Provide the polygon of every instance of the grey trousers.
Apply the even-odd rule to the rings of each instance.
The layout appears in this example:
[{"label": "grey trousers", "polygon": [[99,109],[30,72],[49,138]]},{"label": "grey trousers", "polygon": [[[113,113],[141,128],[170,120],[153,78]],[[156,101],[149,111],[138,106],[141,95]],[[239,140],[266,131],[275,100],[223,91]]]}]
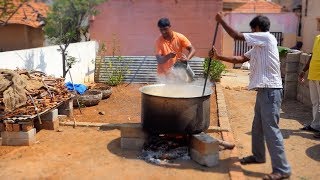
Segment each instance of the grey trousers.
[{"label": "grey trousers", "polygon": [[280,117],[280,110],[282,99],[283,89],[262,88],[258,90],[256,99],[254,120],[252,126],[252,152],[257,161],[262,162],[266,160],[265,149],[265,141],[270,154],[273,173],[291,174],[291,170],[290,166],[287,161],[284,149],[283,137],[279,128],[278,125]]},{"label": "grey trousers", "polygon": [[316,80],[309,80],[309,82],[310,96],[313,108],[312,110],[313,114],[313,119],[311,123],[311,127],[319,131],[320,131],[320,81]]}]

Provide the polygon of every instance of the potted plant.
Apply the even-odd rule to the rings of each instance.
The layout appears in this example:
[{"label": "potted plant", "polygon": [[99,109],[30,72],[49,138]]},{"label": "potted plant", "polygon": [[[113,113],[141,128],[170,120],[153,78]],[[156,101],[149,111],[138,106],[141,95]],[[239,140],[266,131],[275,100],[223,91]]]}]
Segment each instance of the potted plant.
[{"label": "potted plant", "polygon": [[[226,66],[220,61],[213,59],[211,61],[209,72],[209,76],[211,81],[220,82],[222,72],[224,72],[226,68]],[[210,58],[208,57],[206,58],[205,59],[203,65],[204,69],[204,73],[206,76],[209,63]]]}]

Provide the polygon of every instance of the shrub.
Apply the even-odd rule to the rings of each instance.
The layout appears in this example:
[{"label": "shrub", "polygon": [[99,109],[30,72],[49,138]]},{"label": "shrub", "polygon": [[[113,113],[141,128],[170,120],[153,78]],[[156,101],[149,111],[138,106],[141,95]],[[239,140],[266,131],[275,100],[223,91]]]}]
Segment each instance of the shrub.
[{"label": "shrub", "polygon": [[120,84],[123,81],[125,73],[129,73],[128,66],[124,63],[123,62],[123,57],[121,56],[116,56],[118,57],[111,58],[106,61],[107,65],[108,72],[107,73],[107,81],[106,83],[111,86],[116,86]]},{"label": "shrub", "polygon": [[[213,59],[212,58],[209,72],[210,80],[214,81],[218,81],[221,77],[222,72],[224,72],[226,68],[226,66],[220,61]],[[208,66],[210,58],[206,57],[208,58],[205,58],[203,65],[204,69],[204,73],[206,76],[207,72]]]}]

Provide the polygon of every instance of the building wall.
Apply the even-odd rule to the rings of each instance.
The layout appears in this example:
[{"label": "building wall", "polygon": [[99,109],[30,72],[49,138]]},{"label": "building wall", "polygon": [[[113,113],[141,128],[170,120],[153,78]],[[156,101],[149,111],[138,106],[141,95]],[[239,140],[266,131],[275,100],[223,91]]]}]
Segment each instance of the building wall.
[{"label": "building wall", "polygon": [[32,48],[39,47],[43,46],[44,36],[42,30],[39,28],[33,28],[28,26],[22,25],[11,24],[4,26],[0,27],[0,40],[1,38],[0,45],[0,50],[5,51],[16,50]]},{"label": "building wall", "polygon": [[[91,23],[90,30],[91,39],[99,41],[105,41],[109,50],[109,55],[112,48],[111,44],[113,36],[116,40],[116,45],[120,51],[121,55],[135,56],[140,55],[154,55],[155,40],[159,37],[160,33],[157,26],[157,21],[163,17],[168,17],[170,20],[172,25],[172,29],[185,35],[191,42],[196,49],[196,56],[203,57],[207,56],[209,50],[212,42],[216,22],[215,21],[215,16],[218,11],[222,11],[222,0],[182,0],[110,0],[99,6],[100,14],[97,15]],[[216,43],[220,51],[221,39],[219,35]]]},{"label": "building wall", "polygon": [[[63,73],[62,72],[62,59],[61,54],[58,50],[60,46],[50,46],[46,47],[20,50],[3,52],[0,53],[0,67],[7,69],[15,69],[17,68],[31,70],[38,70],[44,72],[49,75],[57,77],[61,77]],[[89,41],[90,42],[71,43],[67,49],[69,55],[75,57],[77,61],[73,66],[70,71],[71,72],[73,81],[76,83],[93,82],[94,80],[94,72],[95,66],[94,61],[96,57],[96,52],[98,48],[97,42],[93,41]],[[66,77],[66,82],[70,81],[70,77],[68,73]]]},{"label": "building wall", "polygon": [[[286,47],[293,47],[296,43],[296,34],[298,26],[298,17],[293,13],[279,13],[273,14],[262,14],[269,18],[271,22],[270,31],[273,32],[283,32],[283,38],[282,45]],[[237,13],[230,13],[226,15],[225,19],[230,26],[240,32],[251,32],[249,24],[252,19],[259,14]],[[223,30],[223,46],[222,50],[223,54],[228,56],[232,56],[234,51],[234,40]],[[227,65],[229,68],[234,66],[229,63]]]},{"label": "building wall", "polygon": [[[308,6],[306,6],[306,0],[303,0],[302,5],[302,37],[303,45],[302,50],[309,53],[312,51],[313,43],[314,39],[316,35],[320,34],[320,31],[317,30],[317,18],[320,18],[320,9],[319,11],[320,5],[320,1],[318,0],[308,0]],[[307,15],[306,12],[306,8],[307,10]]]}]

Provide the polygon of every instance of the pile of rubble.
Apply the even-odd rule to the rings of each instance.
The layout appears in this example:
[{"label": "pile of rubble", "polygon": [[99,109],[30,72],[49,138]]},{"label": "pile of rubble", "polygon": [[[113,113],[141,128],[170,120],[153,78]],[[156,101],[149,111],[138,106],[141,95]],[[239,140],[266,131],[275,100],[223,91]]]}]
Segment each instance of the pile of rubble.
[{"label": "pile of rubble", "polygon": [[16,70],[0,69],[0,120],[2,120],[14,117],[28,117],[36,115],[49,109],[51,109],[57,106],[61,103],[71,98],[72,94],[68,91],[64,84],[64,78],[55,78],[47,75],[39,71],[35,71],[29,72],[25,70]]}]

